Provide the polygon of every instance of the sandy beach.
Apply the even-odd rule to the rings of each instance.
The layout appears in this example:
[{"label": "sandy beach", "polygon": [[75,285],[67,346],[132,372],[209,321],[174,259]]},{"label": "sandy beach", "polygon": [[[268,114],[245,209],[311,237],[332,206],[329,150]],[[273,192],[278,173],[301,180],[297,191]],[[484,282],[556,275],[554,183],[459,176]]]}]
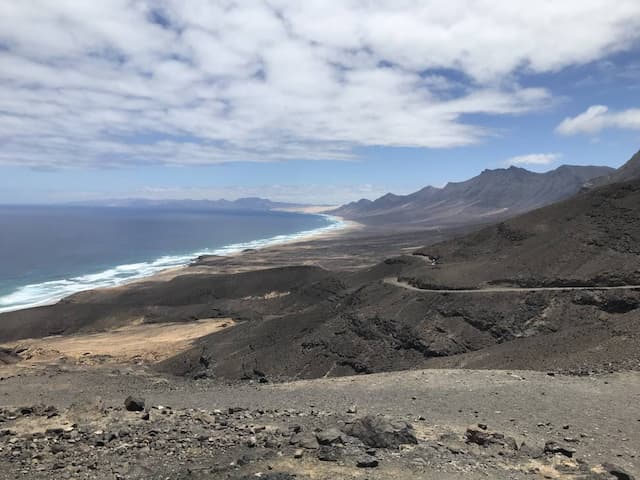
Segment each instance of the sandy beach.
[{"label": "sandy beach", "polygon": [[[121,288],[131,284],[148,282],[167,281],[171,280],[178,276],[188,274],[212,274],[217,273],[216,267],[208,265],[210,260],[216,258],[240,259],[248,253],[252,254],[256,252],[268,256],[270,251],[278,251],[284,247],[301,248],[315,241],[322,241],[339,240],[354,234],[366,232],[366,226],[354,221],[344,219],[337,216],[331,216],[338,222],[342,224],[341,228],[328,231],[321,231],[290,240],[285,240],[247,251],[240,250],[223,256],[204,256],[196,260],[191,264],[164,270],[152,275],[136,279],[121,285],[107,288]],[[326,207],[305,207],[288,210],[298,212],[315,214],[323,212]],[[247,270],[244,268],[238,268],[237,272]],[[232,273],[226,268],[223,273]]]},{"label": "sandy beach", "polygon": [[[249,248],[239,248],[223,255],[216,255],[216,257],[236,257],[240,255],[246,250],[261,250],[284,245],[292,245],[315,240],[325,240],[336,239],[346,235],[355,233],[362,230],[364,226],[354,221],[346,220],[341,217],[325,215],[321,213],[331,207],[323,206],[309,206],[280,210],[301,213],[328,216],[335,223],[328,228],[321,228],[314,231],[304,232],[290,236],[294,238],[280,239],[276,238],[272,241],[265,244]],[[40,307],[54,304],[69,296],[79,293],[112,289],[122,289],[128,285],[145,282],[168,281],[182,274],[213,273],[212,269],[199,264],[199,258],[193,257],[190,263],[173,267],[169,267],[154,273],[119,282],[115,285],[90,287],[86,289],[71,293],[64,296],[58,296],[30,304],[24,308]],[[19,310],[19,308],[1,310],[7,312]],[[333,225],[339,225],[339,228],[333,228]]]}]

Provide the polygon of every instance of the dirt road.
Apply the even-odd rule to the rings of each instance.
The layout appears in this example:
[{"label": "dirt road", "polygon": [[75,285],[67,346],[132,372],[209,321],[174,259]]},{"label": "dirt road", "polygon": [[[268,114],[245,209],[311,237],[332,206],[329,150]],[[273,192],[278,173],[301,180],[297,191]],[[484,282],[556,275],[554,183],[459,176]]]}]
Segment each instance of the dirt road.
[{"label": "dirt road", "polygon": [[601,290],[605,291],[614,290],[640,290],[640,285],[606,286],[575,286],[553,287],[492,287],[473,289],[427,289],[416,287],[406,282],[393,277],[389,277],[382,280],[387,284],[413,291],[421,292],[442,293],[476,293],[480,294],[485,293],[532,292],[548,292],[579,291],[592,291]]}]

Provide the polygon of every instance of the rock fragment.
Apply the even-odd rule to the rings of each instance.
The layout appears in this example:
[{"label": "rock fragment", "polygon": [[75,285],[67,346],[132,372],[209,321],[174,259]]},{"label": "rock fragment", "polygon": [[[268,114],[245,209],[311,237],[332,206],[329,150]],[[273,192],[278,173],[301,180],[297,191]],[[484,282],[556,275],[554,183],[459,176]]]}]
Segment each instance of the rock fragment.
[{"label": "rock fragment", "polygon": [[498,445],[510,448],[514,450],[518,449],[517,443],[514,438],[505,435],[497,432],[488,432],[478,428],[468,428],[465,435],[466,441],[467,443],[471,443],[486,447],[493,445]]},{"label": "rock fragment", "polygon": [[332,445],[344,443],[343,436],[342,432],[336,428],[330,428],[316,433],[316,437],[320,445]]},{"label": "rock fragment", "polygon": [[126,410],[134,412],[139,411],[143,411],[145,407],[145,400],[140,397],[129,396],[125,399],[124,403]]},{"label": "rock fragment", "polygon": [[340,457],[340,453],[338,449],[334,447],[324,445],[319,448],[317,455],[317,457],[320,461],[333,462],[337,462]]},{"label": "rock fragment", "polygon": [[544,452],[551,454],[560,454],[565,456],[571,459],[576,452],[574,448],[564,445],[558,443],[554,441],[549,441],[545,443]]},{"label": "rock fragment", "polygon": [[291,445],[295,445],[305,449],[315,449],[319,448],[319,444],[317,438],[313,433],[301,431],[301,432],[295,434],[291,437],[290,442]]},{"label": "rock fragment", "polygon": [[366,455],[365,456],[359,457],[356,462],[357,467],[360,468],[373,468],[378,467],[379,463],[378,459],[372,456]]}]

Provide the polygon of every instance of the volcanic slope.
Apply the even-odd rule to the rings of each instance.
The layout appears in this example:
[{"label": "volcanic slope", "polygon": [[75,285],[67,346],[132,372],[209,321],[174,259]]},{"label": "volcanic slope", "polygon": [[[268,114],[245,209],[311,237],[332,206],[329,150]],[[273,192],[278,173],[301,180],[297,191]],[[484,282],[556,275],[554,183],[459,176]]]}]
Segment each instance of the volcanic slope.
[{"label": "volcanic slope", "polygon": [[587,182],[587,186],[595,187],[602,186],[607,184],[616,183],[632,180],[635,178],[640,178],[640,151],[638,151],[630,160],[617,170],[601,177],[595,178]]},{"label": "volcanic slope", "polygon": [[627,182],[613,184],[578,194],[570,199],[486,228],[467,236],[421,249],[414,253],[433,259],[434,265],[420,265],[412,271],[408,269],[403,273],[413,285],[460,288],[475,288],[493,285],[502,285],[527,287],[572,286],[607,286],[640,284],[640,177]]},{"label": "volcanic slope", "polygon": [[[391,258],[373,267],[333,280],[333,290],[307,310],[244,324],[203,339],[194,349],[164,363],[161,368],[187,375],[201,368],[200,359],[205,357],[213,375],[233,377],[320,377],[434,366],[494,368],[516,368],[578,372],[640,368],[639,336],[640,290],[626,289],[598,290],[598,286],[640,285],[640,178],[595,189],[461,238],[419,249],[414,254]],[[493,286],[494,292],[427,292],[419,289],[481,289]],[[387,280],[398,279],[415,288],[406,289]],[[530,287],[551,287],[549,291],[529,291]],[[496,286],[511,287],[501,292]],[[575,288],[586,286],[594,287],[590,290]]]},{"label": "volcanic slope", "polygon": [[428,187],[409,195],[403,196],[388,194],[374,201],[363,200],[346,205],[332,212],[368,225],[397,225],[405,229],[426,227],[489,223],[514,216],[564,199],[578,192],[591,179],[611,174],[613,170],[608,167],[570,166],[565,165],[547,173],[535,173],[521,168],[513,167],[506,169],[486,170],[472,179],[462,182],[450,183],[442,188]]}]

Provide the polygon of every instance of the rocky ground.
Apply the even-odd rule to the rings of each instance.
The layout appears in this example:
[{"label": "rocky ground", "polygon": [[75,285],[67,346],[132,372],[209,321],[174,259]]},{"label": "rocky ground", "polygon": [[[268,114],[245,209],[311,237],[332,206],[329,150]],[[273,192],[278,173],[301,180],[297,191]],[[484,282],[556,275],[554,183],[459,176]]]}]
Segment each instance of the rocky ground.
[{"label": "rocky ground", "polygon": [[249,381],[231,384],[208,379],[198,381],[161,375],[141,366],[56,365],[4,366],[0,372],[0,478],[157,479],[370,479],[405,478],[448,479],[467,478],[526,479],[530,478],[629,479],[640,472],[640,374],[634,372],[578,377],[518,371],[425,370],[272,384]]}]

